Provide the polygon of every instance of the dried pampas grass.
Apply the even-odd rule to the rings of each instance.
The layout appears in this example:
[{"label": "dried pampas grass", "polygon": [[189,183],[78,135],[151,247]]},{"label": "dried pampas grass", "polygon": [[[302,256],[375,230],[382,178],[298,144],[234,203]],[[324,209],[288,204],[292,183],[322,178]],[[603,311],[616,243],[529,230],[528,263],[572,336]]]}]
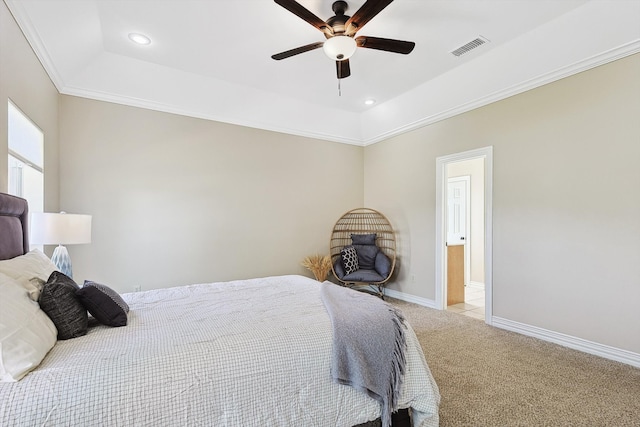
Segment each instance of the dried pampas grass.
[{"label": "dried pampas grass", "polygon": [[331,271],[331,258],[328,254],[324,256],[316,254],[317,255],[313,255],[305,257],[301,264],[303,266],[309,270],[313,273],[317,281],[324,282],[327,278],[329,271]]}]

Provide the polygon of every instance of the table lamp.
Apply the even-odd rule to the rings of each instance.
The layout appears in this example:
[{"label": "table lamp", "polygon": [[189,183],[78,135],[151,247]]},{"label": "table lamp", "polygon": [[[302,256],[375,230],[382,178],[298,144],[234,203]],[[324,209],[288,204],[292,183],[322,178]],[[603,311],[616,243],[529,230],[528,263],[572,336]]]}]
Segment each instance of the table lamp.
[{"label": "table lamp", "polygon": [[60,213],[45,213],[33,212],[31,215],[30,239],[32,244],[53,245],[58,245],[55,249],[51,259],[58,269],[64,274],[72,279],[72,267],[71,260],[65,245],[80,244],[86,244],[91,242],[91,215]]}]

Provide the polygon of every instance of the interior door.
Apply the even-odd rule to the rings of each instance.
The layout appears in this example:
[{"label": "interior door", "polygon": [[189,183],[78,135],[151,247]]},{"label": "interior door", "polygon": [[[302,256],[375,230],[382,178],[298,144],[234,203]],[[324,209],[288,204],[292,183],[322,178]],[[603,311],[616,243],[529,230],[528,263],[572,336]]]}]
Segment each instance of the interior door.
[{"label": "interior door", "polygon": [[447,206],[447,246],[460,245],[465,245],[467,233],[467,197],[469,181],[467,176],[458,178],[452,178],[448,180],[447,197],[448,195]]},{"label": "interior door", "polygon": [[465,302],[465,286],[468,273],[465,263],[465,259],[467,255],[467,227],[467,193],[469,188],[470,176],[449,178],[447,189],[447,299],[447,305],[452,305]]}]

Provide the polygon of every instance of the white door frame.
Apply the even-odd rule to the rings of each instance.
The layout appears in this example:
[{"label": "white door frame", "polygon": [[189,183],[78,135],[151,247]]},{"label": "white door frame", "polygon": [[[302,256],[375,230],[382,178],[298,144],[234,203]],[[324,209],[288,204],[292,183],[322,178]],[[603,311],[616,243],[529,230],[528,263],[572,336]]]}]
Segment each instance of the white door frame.
[{"label": "white door frame", "polygon": [[449,155],[436,158],[436,242],[435,255],[436,267],[435,287],[436,309],[446,310],[447,290],[445,272],[447,271],[446,242],[446,224],[447,186],[446,165],[451,163],[480,158],[484,159],[485,212],[485,323],[492,325],[492,210],[493,146]]}]

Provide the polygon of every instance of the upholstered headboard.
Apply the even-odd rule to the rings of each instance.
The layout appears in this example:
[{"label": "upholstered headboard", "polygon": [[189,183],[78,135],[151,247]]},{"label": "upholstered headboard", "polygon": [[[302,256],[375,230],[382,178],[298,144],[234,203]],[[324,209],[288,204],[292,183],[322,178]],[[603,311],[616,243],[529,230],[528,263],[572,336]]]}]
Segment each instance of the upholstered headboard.
[{"label": "upholstered headboard", "polygon": [[0,193],[0,260],[8,259],[25,254],[29,251],[28,222],[28,205],[26,200],[9,194]]}]

